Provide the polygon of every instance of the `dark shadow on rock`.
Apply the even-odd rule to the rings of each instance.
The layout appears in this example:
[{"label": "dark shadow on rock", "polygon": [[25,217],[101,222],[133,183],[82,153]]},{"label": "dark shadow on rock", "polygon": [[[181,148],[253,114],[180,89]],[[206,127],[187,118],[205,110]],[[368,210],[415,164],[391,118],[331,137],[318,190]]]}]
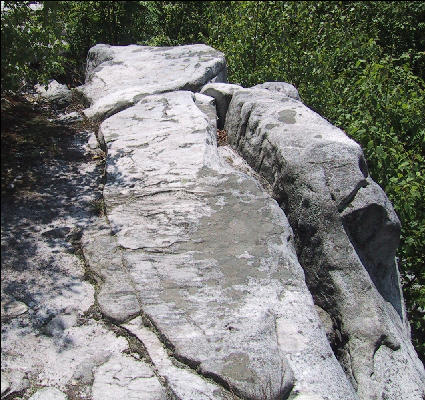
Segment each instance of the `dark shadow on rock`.
[{"label": "dark shadow on rock", "polygon": [[370,276],[372,281],[379,292],[386,301],[390,302],[399,315],[403,320],[403,301],[400,288],[398,268],[395,259],[395,252],[399,243],[400,231],[400,226],[393,223],[388,218],[386,210],[381,206],[377,204],[371,204],[364,208],[356,210],[342,217],[344,229],[362,263]]}]

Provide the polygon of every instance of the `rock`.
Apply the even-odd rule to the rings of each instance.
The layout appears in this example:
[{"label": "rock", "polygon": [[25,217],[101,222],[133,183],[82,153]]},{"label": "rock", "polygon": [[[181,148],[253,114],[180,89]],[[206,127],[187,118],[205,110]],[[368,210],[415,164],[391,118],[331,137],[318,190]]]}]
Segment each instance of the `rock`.
[{"label": "rock", "polygon": [[81,362],[93,360],[91,372],[99,365],[97,361],[106,350],[108,357],[127,351],[129,345],[126,339],[112,331],[110,322],[106,323],[100,318],[96,301],[97,292],[84,265],[80,245],[81,230],[92,225],[95,218],[90,204],[101,196],[100,185],[104,168],[85,155],[88,133],[80,132],[66,136],[61,128],[56,132],[48,131],[64,150],[58,157],[53,156],[47,161],[32,166],[31,174],[38,179],[36,184],[15,196],[2,196],[1,209],[1,289],[2,311],[1,348],[1,369],[10,386],[7,396],[26,399],[33,394],[32,389],[48,386],[72,393],[74,399],[90,398],[91,389],[90,382],[84,379],[73,384],[73,375],[78,376]]},{"label": "rock", "polygon": [[21,315],[26,313],[28,311],[28,307],[25,303],[21,302],[9,297],[10,298],[3,297],[1,304],[1,317],[2,319],[6,319],[15,318]]},{"label": "rock", "polygon": [[96,135],[93,133],[95,132],[89,132],[88,140],[87,144],[88,146],[91,150],[95,150],[99,148],[99,144]]},{"label": "rock", "polygon": [[141,317],[138,317],[123,326],[139,338],[146,348],[150,358],[159,374],[167,383],[172,392],[180,399],[200,399],[204,398],[219,399],[228,399],[228,392],[218,385],[203,378],[195,372],[187,368],[177,366],[178,363],[173,358],[168,355],[167,350],[160,341],[156,334],[143,325]]},{"label": "rock", "polygon": [[396,263],[394,257],[399,240],[400,224],[393,208],[380,187],[370,179],[361,148],[341,131],[299,102],[280,93],[262,89],[235,91],[227,113],[225,128],[231,145],[272,185],[273,194],[285,212],[294,231],[298,257],[305,271],[307,283],[316,303],[331,316],[343,339],[335,352],[361,399],[380,398],[392,399],[422,399],[425,394],[425,373],[411,343]]},{"label": "rock", "polygon": [[265,83],[254,85],[256,86],[251,87],[251,89],[265,89],[283,94],[293,99],[301,101],[298,91],[293,85],[285,82],[265,82]]},{"label": "rock", "polygon": [[116,240],[111,234],[109,227],[100,220],[85,231],[82,238],[81,243],[87,265],[99,281],[103,283],[97,295],[97,299],[100,309],[105,316],[117,322],[121,322],[125,321],[141,312],[139,301],[127,272],[121,249]]},{"label": "rock", "polygon": [[51,80],[47,86],[47,90],[44,85],[36,84],[35,88],[38,94],[44,99],[51,102],[59,108],[63,108],[70,104],[72,97],[72,93],[67,87],[67,86],[59,83],[55,80]]},{"label": "rock", "polygon": [[58,118],[59,122],[61,122],[65,124],[71,124],[73,123],[82,121],[83,119],[79,113],[75,111],[76,112],[72,112],[59,115]]},{"label": "rock", "polygon": [[[302,104],[294,87],[284,82],[268,82],[249,89],[227,84],[224,55],[205,45],[195,45],[167,48],[97,45],[89,51],[86,83],[74,93],[86,97],[89,107],[84,114],[103,121],[97,134],[84,131],[64,139],[65,157],[52,159],[47,168],[35,170],[39,175],[37,188],[2,203],[2,314],[2,381],[2,396],[28,398],[36,388],[44,387],[30,399],[66,399],[65,388],[69,397],[100,399],[249,399],[346,400],[395,399],[419,400],[424,398],[425,374],[411,343],[395,257],[401,225],[383,190],[369,177],[361,147]],[[232,147],[217,145],[217,126],[224,143],[223,123]],[[58,117],[71,122],[73,113]]]},{"label": "rock", "polygon": [[63,314],[54,317],[47,325],[45,329],[46,334],[53,336],[59,336],[63,335],[64,331],[76,325],[77,319],[77,315],[73,314]]},{"label": "rock", "polygon": [[29,398],[29,400],[67,400],[68,398],[64,393],[57,389],[52,387],[47,387],[37,391],[36,393]]},{"label": "rock", "polygon": [[[221,158],[216,147],[214,120],[197,106],[202,99],[190,92],[181,91],[146,97],[135,105],[108,118],[101,124],[99,135],[103,139],[107,152],[104,198],[112,235],[121,251],[121,260],[116,260],[110,244],[89,236],[83,242],[92,244],[92,254],[98,253],[100,259],[91,268],[104,269],[99,285],[109,285],[109,276],[128,276],[143,314],[154,325],[157,336],[173,357],[197,375],[192,387],[210,390],[195,383],[209,377],[222,389],[244,398],[261,399],[265,390],[270,390],[270,398],[276,399],[290,394],[313,393],[327,399],[357,399],[356,395],[330,348],[304,281],[304,275],[296,257],[291,230],[283,212],[254,179],[234,169]],[[145,337],[146,331],[132,323],[123,325],[142,339],[160,374],[173,380],[178,388],[181,371],[170,371],[154,336]],[[117,294],[116,319],[122,320],[129,317]],[[111,264],[122,265],[119,272],[106,272]],[[102,298],[98,298],[100,307],[106,308]],[[217,393],[214,398],[223,398]]]},{"label": "rock", "polygon": [[151,94],[179,90],[199,91],[209,81],[226,82],[226,64],[223,54],[206,45],[199,44],[174,47],[154,47],[133,45],[125,46],[112,46],[99,44],[90,49],[87,60],[86,83],[78,89],[87,97],[91,107],[84,111],[87,117],[98,119],[102,119],[135,103],[146,95]]},{"label": "rock", "polygon": [[98,368],[95,375],[92,392],[92,396],[93,400],[111,400],[124,399],[149,400],[165,400],[168,398],[164,389],[150,366],[143,361],[137,361],[131,357],[122,355],[111,358],[108,362]]},{"label": "rock", "polygon": [[3,372],[1,375],[1,396],[2,396],[8,392],[10,388],[10,384],[6,377],[6,376],[3,375]]},{"label": "rock", "polygon": [[222,83],[209,83],[201,89],[200,93],[213,97],[216,102],[218,120],[217,121],[217,125],[218,129],[223,129],[225,122],[227,110],[234,92],[237,90],[242,89],[242,87],[238,85]]}]

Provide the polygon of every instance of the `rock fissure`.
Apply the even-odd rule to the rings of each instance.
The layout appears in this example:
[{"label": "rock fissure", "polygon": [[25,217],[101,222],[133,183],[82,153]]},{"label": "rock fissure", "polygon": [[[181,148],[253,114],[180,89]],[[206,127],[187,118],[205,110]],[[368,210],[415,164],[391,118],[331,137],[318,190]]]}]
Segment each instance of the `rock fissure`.
[{"label": "rock fissure", "polygon": [[368,183],[367,180],[362,180],[364,181],[359,182],[353,190],[346,198],[342,199],[338,205],[337,206],[339,212],[342,213],[352,202],[360,189],[367,187]]}]

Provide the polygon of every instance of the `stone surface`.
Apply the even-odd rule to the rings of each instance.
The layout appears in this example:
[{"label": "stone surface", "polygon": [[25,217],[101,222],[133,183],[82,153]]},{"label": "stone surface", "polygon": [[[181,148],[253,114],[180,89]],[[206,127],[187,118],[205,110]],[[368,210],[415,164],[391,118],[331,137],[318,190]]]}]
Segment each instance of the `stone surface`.
[{"label": "stone surface", "polygon": [[128,350],[128,342],[111,331],[109,324],[96,319],[95,288],[87,281],[85,266],[78,252],[78,244],[82,229],[92,225],[97,217],[92,206],[101,195],[102,166],[92,159],[93,154],[87,148],[88,133],[80,131],[71,136],[60,127],[58,133],[61,139],[56,158],[48,158],[38,165],[34,165],[31,172],[37,177],[37,185],[29,189],[17,191],[15,195],[2,196],[1,209],[1,299],[2,305],[1,344],[1,359],[2,373],[9,383],[9,393],[25,400],[40,386],[53,386],[65,393],[71,390],[75,398],[89,398],[94,370],[112,356]]},{"label": "stone surface", "polygon": [[[280,398],[289,394],[314,393],[324,399],[353,399],[357,398],[330,348],[304,281],[304,274],[296,258],[291,229],[282,211],[254,179],[228,165],[217,151],[214,119],[197,107],[201,99],[192,93],[182,91],[146,97],[134,106],[118,113],[103,122],[98,133],[108,152],[104,198],[112,235],[121,251],[121,262],[103,259],[105,264],[118,269],[104,274],[101,285],[106,285],[118,275],[127,273],[145,317],[153,324],[161,341],[174,358],[201,376],[196,381],[209,378],[243,398],[261,399],[265,389],[270,390],[270,398]],[[153,354],[158,351],[158,341],[150,335],[146,351]],[[158,356],[152,358],[159,371],[168,371]],[[94,237],[91,243],[102,253],[105,244]],[[143,339],[145,331],[140,327],[131,331]],[[173,378],[177,371],[164,373]],[[127,309],[123,306],[122,312],[127,319]],[[204,95],[202,104],[208,105]]]},{"label": "stone surface", "polygon": [[95,375],[92,391],[92,396],[93,400],[115,400],[119,399],[140,400],[165,400],[168,398],[165,390],[149,365],[142,361],[136,360],[129,356],[123,355],[117,355],[98,368]]},{"label": "stone surface", "polygon": [[166,382],[171,392],[181,399],[199,399],[203,398],[220,399],[228,399],[228,392],[217,384],[209,381],[195,372],[183,366],[177,366],[176,360],[169,356],[165,347],[160,341],[155,333],[144,325],[141,317],[138,317],[123,326],[139,338],[146,348],[150,358],[159,374]]},{"label": "stone surface", "polygon": [[59,83],[55,80],[51,80],[47,86],[47,90],[44,85],[36,85],[35,88],[40,97],[48,101],[61,108],[66,107],[71,101],[72,97],[72,93],[67,87],[67,86]]},{"label": "stone surface", "polygon": [[1,318],[4,319],[9,319],[17,317],[27,312],[28,308],[26,304],[22,302],[16,300],[12,298],[7,299],[9,298],[5,295],[1,303]]},{"label": "stone surface", "polygon": [[168,91],[183,90],[199,91],[203,85],[211,81],[227,82],[226,67],[224,55],[210,47],[202,44],[173,47],[154,47],[133,45],[125,46],[113,46],[98,44],[90,49],[87,60],[86,83],[79,89],[88,99],[90,106],[85,112],[88,117],[101,119],[133,104],[146,95]]},{"label": "stone surface", "polygon": [[77,112],[75,111],[73,112],[61,114],[58,117],[58,119],[61,123],[68,124],[76,122],[79,122],[83,120],[82,116]]},{"label": "stone surface", "polygon": [[68,398],[64,393],[57,389],[52,387],[47,387],[49,388],[44,388],[39,390],[33,395],[28,399],[30,400],[67,400]]},{"label": "stone surface", "polygon": [[[249,89],[221,83],[227,79],[224,55],[205,45],[196,45],[167,48],[97,45],[88,52],[86,84],[76,91],[84,94],[90,106],[84,113],[92,119],[105,119],[98,132],[80,131],[70,138],[65,135],[59,156],[37,167],[37,188],[2,199],[2,396],[38,399],[138,399],[351,400],[420,400],[424,398],[425,374],[411,344],[395,256],[400,234],[399,220],[381,188],[370,179],[361,148],[338,129],[300,103],[296,88],[284,82],[267,82]],[[78,119],[76,114],[58,115],[52,122],[61,122],[61,134]],[[232,146],[217,146],[216,131],[224,125]],[[13,184],[22,185],[23,176],[17,176]]]},{"label": "stone surface", "polygon": [[280,93],[296,100],[302,101],[301,100],[298,91],[293,85],[285,82],[266,82],[264,83],[255,85],[250,89],[265,89],[276,92]]},{"label": "stone surface", "polygon": [[8,392],[10,388],[10,384],[7,378],[2,374],[1,375],[1,394],[2,396]]},{"label": "stone surface", "polygon": [[117,322],[122,322],[140,313],[141,308],[132,283],[128,276],[122,254],[122,251],[116,240],[111,234],[109,226],[101,219],[93,224],[90,228],[86,229],[82,238],[81,242],[84,255],[89,267],[101,286],[97,294],[97,299],[100,309],[105,316]]},{"label": "stone surface", "polygon": [[223,129],[225,122],[227,110],[231,100],[233,93],[237,90],[242,89],[242,87],[238,85],[222,83],[209,83],[201,89],[200,93],[210,96],[214,98],[216,103],[217,117],[217,125],[218,129]]},{"label": "stone surface", "polygon": [[383,191],[369,176],[361,148],[341,131],[299,102],[280,93],[262,89],[235,91],[228,110],[225,127],[230,142],[252,167],[270,183],[275,197],[285,212],[294,231],[298,257],[305,271],[307,283],[317,305],[329,314],[342,339],[334,350],[361,399],[379,398],[394,399],[423,399],[425,380],[424,370],[412,346],[399,281],[397,266],[394,258],[399,239],[400,227],[398,219]]}]

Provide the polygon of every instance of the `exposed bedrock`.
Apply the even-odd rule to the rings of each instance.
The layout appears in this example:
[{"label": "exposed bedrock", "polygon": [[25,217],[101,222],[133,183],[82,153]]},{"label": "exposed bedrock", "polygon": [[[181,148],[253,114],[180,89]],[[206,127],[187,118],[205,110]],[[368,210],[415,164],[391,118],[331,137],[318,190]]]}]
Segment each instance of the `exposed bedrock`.
[{"label": "exposed bedrock", "polygon": [[[95,45],[88,54],[86,84],[77,89],[87,100],[86,116],[102,122],[96,136],[84,134],[75,144],[77,152],[86,158],[68,173],[66,160],[56,169],[49,166],[40,192],[51,194],[52,204],[24,198],[18,204],[8,203],[7,213],[2,213],[2,244],[6,238],[2,274],[2,397],[43,398],[49,396],[92,399],[263,400],[424,400],[425,372],[412,346],[395,258],[401,226],[383,190],[370,178],[361,148],[341,131],[301,104],[296,88],[284,82],[267,82],[249,89],[227,84],[224,54],[204,45],[169,47]],[[231,146],[217,146],[217,128],[226,128]],[[53,184],[46,178],[57,174]]]},{"label": "exposed bedrock", "polygon": [[[122,324],[144,343],[157,371],[167,382],[173,393],[191,393],[178,398],[225,398],[232,393],[243,399],[282,399],[287,398],[310,399],[357,399],[355,392],[334,355],[327,340],[295,252],[292,231],[284,214],[277,204],[260,186],[256,180],[230,166],[219,153],[216,144],[215,106],[210,97],[185,91],[148,96],[133,106],[105,120],[99,128],[107,153],[104,199],[112,236],[96,241],[96,233],[82,240],[89,264],[100,265],[94,256],[97,242],[105,271],[101,285],[109,287],[97,299],[106,316]],[[170,357],[190,369],[177,368],[164,358],[161,346],[167,347]],[[124,283],[122,302],[112,283],[120,274]],[[104,250],[108,240],[116,242],[109,257]],[[147,329],[142,321],[149,321],[153,329]],[[115,307],[111,308],[109,295],[115,300]],[[129,292],[137,299],[137,306]]]},{"label": "exposed bedrock", "polygon": [[171,91],[182,90],[199,91],[202,86],[209,82],[227,82],[226,62],[223,54],[208,46],[201,44],[172,47],[154,47],[134,45],[124,46],[114,46],[99,44],[90,49],[87,57],[86,80],[84,85],[77,88],[87,99],[90,106],[85,112],[86,116],[94,119],[101,120],[134,104],[146,95]]},{"label": "exposed bedrock", "polygon": [[273,194],[285,212],[294,232],[298,258],[305,271],[307,283],[317,306],[331,317],[334,333],[329,335],[335,353],[361,399],[424,399],[425,372],[410,342],[410,333],[404,306],[395,254],[399,241],[400,223],[390,203],[381,188],[369,177],[365,160],[360,146],[335,127],[298,101],[271,88],[267,90],[255,88],[235,91],[227,111],[225,127],[230,143],[247,161],[258,172],[271,184]]}]

